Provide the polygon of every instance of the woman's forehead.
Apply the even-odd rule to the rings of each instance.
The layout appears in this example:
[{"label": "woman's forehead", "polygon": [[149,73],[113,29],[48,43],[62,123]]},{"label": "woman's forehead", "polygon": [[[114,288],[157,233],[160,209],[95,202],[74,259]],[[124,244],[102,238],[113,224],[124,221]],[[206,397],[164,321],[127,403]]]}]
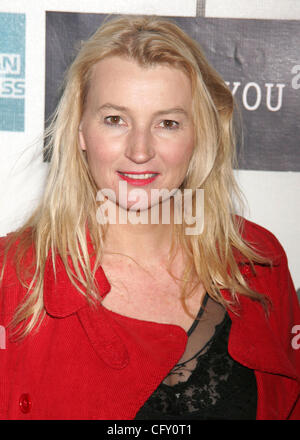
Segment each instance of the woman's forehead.
[{"label": "woman's forehead", "polygon": [[181,104],[189,105],[192,97],[190,78],[180,69],[164,64],[158,64],[150,66],[141,66],[134,60],[114,56],[105,58],[94,65],[90,80],[89,95],[93,101],[98,100],[98,105],[104,101],[118,100],[120,105],[122,100],[133,102],[138,99],[155,100],[159,101],[175,107]]}]

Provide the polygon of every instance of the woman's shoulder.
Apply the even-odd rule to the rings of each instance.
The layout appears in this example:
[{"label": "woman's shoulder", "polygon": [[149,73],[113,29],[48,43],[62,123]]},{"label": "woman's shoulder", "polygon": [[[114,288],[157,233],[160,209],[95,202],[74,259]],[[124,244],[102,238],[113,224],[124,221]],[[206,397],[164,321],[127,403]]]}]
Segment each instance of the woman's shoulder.
[{"label": "woman's shoulder", "polygon": [[33,262],[34,247],[32,237],[32,228],[27,228],[21,233],[15,232],[11,232],[4,236],[0,236],[0,279],[2,282],[13,281],[13,280],[17,281],[17,269],[16,264],[19,257],[22,261],[22,266],[27,268],[31,266]]},{"label": "woman's shoulder", "polygon": [[243,239],[248,243],[261,255],[272,260],[273,263],[279,262],[282,258],[286,258],[286,254],[284,249],[277,237],[268,229],[262,226],[243,217],[236,215],[236,219],[238,224],[239,231]]},{"label": "woman's shoulder", "polygon": [[13,232],[8,234],[0,237],[0,272],[2,280],[13,273],[13,268],[14,256],[16,255],[16,251],[18,247],[18,240],[14,240],[14,236]]},{"label": "woman's shoulder", "polygon": [[[21,283],[20,278],[21,276],[22,281],[26,281],[27,268],[33,267],[33,246],[32,244],[23,249],[27,237],[27,244],[30,243],[29,236],[25,235],[32,232],[29,230],[25,230],[23,234],[19,235],[14,232],[10,233],[5,236],[0,237],[0,325],[8,325],[17,307],[23,300],[27,290]],[[17,270],[17,261],[19,256],[22,257],[22,263],[20,266],[20,271]]]},{"label": "woman's shoulder", "polygon": [[247,264],[243,265],[241,270],[251,284],[251,287],[255,290],[265,294],[271,299],[274,314],[279,323],[282,318],[282,313],[288,313],[292,321],[292,316],[295,315],[294,324],[298,324],[300,316],[299,302],[289,268],[287,255],[282,245],[275,235],[267,229],[251,221],[241,218],[240,219],[242,226],[241,235],[249,243],[262,255],[268,259],[273,264],[255,263],[255,273],[247,267]]}]

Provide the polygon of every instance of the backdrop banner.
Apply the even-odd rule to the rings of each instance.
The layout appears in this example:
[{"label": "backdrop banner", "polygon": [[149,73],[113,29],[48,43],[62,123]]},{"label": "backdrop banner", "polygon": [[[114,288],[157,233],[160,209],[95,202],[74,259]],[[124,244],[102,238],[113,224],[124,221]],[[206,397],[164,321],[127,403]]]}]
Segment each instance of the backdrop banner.
[{"label": "backdrop banner", "polygon": [[25,96],[25,14],[13,13],[4,13],[0,12],[0,131],[23,132],[25,123],[24,118]]},{"label": "backdrop banner", "polygon": [[[300,65],[299,52],[300,42],[299,21],[207,18],[201,17],[167,17],[174,21],[192,37],[200,43],[208,59],[224,79],[235,97],[241,115],[243,128],[243,141],[238,142],[239,169],[283,171],[300,171],[300,108],[299,104],[300,90]],[[45,117],[47,121],[57,104],[61,91],[61,86],[65,71],[77,52],[82,40],[89,38],[106,18],[106,14],[46,12],[46,82]]]}]

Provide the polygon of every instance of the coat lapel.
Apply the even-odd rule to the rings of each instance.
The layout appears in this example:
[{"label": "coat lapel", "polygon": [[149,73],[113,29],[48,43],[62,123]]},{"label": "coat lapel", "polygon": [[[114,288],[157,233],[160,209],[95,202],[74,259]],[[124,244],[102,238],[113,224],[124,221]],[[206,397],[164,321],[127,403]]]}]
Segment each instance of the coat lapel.
[{"label": "coat lapel", "polygon": [[[55,276],[52,263],[52,254],[50,250],[46,263],[44,275],[44,302],[46,310],[51,316],[60,317],[65,317],[70,315],[87,306],[87,300],[77,289],[70,280],[65,269],[62,259],[58,254],[55,257],[56,276]],[[97,270],[95,276],[95,282],[98,287],[101,298],[104,298],[110,290],[110,285],[101,266]],[[93,249],[90,241],[88,239],[88,250],[91,261],[91,267],[93,267],[95,260]],[[69,257],[69,264],[71,268],[73,267],[71,259]],[[79,287],[84,290],[83,286],[79,284]]]},{"label": "coat lapel", "polygon": [[[228,310],[232,323],[231,330],[229,338],[228,349],[231,356],[244,365],[253,369],[285,376],[296,379],[298,374],[295,369],[284,350],[281,347],[271,326],[268,318],[261,304],[247,297],[239,295],[239,305],[232,310]],[[256,285],[256,278],[248,264],[243,264],[240,269],[243,275],[254,290],[259,290]],[[230,294],[226,289],[221,292],[226,300],[231,299]]]}]

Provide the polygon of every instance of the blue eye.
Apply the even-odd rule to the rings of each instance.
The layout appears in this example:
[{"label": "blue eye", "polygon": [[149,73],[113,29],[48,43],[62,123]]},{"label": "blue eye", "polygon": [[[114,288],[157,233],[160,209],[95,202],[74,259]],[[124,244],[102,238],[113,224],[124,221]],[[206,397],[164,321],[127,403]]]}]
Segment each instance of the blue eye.
[{"label": "blue eye", "polygon": [[160,127],[162,123],[163,124],[163,128],[170,129],[175,129],[179,128],[179,123],[177,121],[171,120],[164,120],[160,123]]}]

